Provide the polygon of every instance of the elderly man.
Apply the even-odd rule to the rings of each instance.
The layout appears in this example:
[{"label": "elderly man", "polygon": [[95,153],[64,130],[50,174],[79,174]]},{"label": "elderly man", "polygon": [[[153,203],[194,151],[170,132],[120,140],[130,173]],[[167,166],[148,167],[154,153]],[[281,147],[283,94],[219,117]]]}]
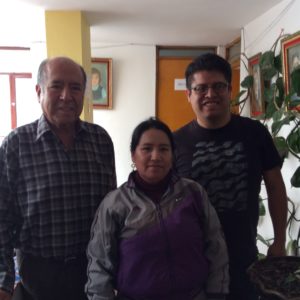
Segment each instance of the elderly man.
[{"label": "elderly man", "polygon": [[16,248],[20,265],[20,274],[25,293],[26,299],[45,300],[71,299],[81,300],[86,299],[84,292],[87,262],[85,252],[89,238],[90,226],[96,210],[103,197],[116,186],[114,151],[111,139],[105,130],[100,126],[81,121],[79,117],[82,111],[86,82],[86,75],[82,67],[69,58],[57,57],[42,62],[39,68],[36,91],[43,113],[39,120],[18,128],[10,133],[3,142],[0,149],[0,300],[10,300],[13,292],[14,280],[13,253]]}]

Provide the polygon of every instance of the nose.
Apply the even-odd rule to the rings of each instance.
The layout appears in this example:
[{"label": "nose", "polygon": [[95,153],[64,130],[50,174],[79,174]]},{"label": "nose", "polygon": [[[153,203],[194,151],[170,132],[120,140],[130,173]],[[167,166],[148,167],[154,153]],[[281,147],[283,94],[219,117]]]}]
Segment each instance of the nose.
[{"label": "nose", "polygon": [[71,97],[71,92],[70,90],[67,86],[63,88],[60,95],[60,100],[69,100]]},{"label": "nose", "polygon": [[154,160],[158,160],[162,157],[161,156],[159,151],[154,149],[151,154],[151,159]]},{"label": "nose", "polygon": [[205,95],[207,96],[205,97],[211,97],[216,95],[215,91],[212,86],[208,86],[208,87],[207,91]]}]

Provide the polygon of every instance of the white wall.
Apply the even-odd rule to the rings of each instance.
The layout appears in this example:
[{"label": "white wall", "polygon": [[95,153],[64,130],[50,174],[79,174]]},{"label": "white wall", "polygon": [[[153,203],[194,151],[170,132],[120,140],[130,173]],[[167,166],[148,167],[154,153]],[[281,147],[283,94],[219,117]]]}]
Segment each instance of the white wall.
[{"label": "white wall", "polygon": [[131,134],[137,124],[147,118],[155,115],[155,98],[156,50],[154,46],[122,45],[124,46],[108,46],[96,48],[92,48],[92,57],[105,58],[112,58],[112,64],[113,68],[112,77],[112,82],[113,110],[104,110],[94,109],[94,123],[101,125],[106,129],[112,138],[115,148],[116,165],[118,185],[126,181],[131,170],[131,159],[129,150]]},{"label": "white wall", "polygon": [[[281,30],[287,34],[291,34],[300,30],[300,17],[299,19],[300,4],[299,0],[285,0],[261,16],[257,18],[250,23],[244,26],[242,33],[242,49],[248,57],[250,57],[260,52],[270,50],[273,44],[280,34]],[[284,162],[284,166],[282,170],[283,175],[286,185],[288,195],[293,201],[298,209],[297,216],[300,217],[300,189],[292,188],[290,183],[290,179],[297,166],[299,166],[299,161],[291,157]],[[269,238],[273,236],[270,218],[267,217],[260,220],[259,232],[265,237]],[[293,238],[296,238],[296,234],[299,229],[299,222],[293,229]],[[288,134],[289,128],[284,127],[280,133],[284,136]],[[241,78],[243,79],[247,73],[244,67],[241,70]],[[280,52],[280,44],[276,51]],[[246,114],[249,113],[249,106],[246,111]],[[261,247],[259,248],[262,250],[265,248]]]}]

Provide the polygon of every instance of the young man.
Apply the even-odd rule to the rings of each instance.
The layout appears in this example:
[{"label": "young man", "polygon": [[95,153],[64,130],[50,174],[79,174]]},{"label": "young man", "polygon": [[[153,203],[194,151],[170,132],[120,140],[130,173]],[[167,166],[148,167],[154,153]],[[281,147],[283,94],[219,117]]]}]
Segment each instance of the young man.
[{"label": "young man", "polygon": [[231,87],[231,68],[229,63],[218,55],[212,54],[204,54],[193,61],[187,68],[186,73],[187,97],[197,119],[192,121],[174,133],[177,152],[176,157],[176,167],[180,175],[194,179],[204,186],[208,193],[209,197],[217,212],[223,228],[229,252],[230,266],[230,293],[227,299],[233,300],[258,299],[255,291],[248,279],[246,272],[247,268],[257,259],[256,237],[258,220],[258,199],[262,177],[264,180],[268,196],[268,202],[273,225],[275,238],[273,243],[268,250],[268,255],[277,256],[285,255],[285,229],[287,217],[287,200],[285,188],[280,170],[281,160],[266,128],[259,122],[243,117],[231,115],[230,109]]},{"label": "young man", "polygon": [[71,299],[82,300],[87,299],[84,292],[84,286],[87,280],[86,273],[87,261],[85,252],[90,235],[90,228],[95,212],[103,197],[116,186],[114,151],[112,142],[106,131],[100,126],[81,121],[79,117],[82,111],[86,82],[86,75],[82,67],[69,58],[57,57],[42,62],[39,69],[36,90],[43,113],[40,119],[32,123],[18,128],[10,133],[3,142],[0,149],[0,300],[10,300],[13,292],[14,284],[13,249],[17,249],[20,266],[20,275],[27,299],[42,300],[62,300]]}]

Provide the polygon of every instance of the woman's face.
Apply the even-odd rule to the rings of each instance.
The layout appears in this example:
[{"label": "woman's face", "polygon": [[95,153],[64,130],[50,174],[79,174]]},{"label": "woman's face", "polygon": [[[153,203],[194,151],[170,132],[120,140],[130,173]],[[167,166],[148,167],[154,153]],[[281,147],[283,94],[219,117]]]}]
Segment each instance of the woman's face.
[{"label": "woman's face", "polygon": [[143,133],[137,146],[135,150],[132,154],[132,161],[135,163],[137,171],[144,181],[148,183],[153,184],[157,183],[164,179],[169,172],[172,166],[172,150],[169,138],[163,131],[156,129],[151,129],[147,130]]}]

